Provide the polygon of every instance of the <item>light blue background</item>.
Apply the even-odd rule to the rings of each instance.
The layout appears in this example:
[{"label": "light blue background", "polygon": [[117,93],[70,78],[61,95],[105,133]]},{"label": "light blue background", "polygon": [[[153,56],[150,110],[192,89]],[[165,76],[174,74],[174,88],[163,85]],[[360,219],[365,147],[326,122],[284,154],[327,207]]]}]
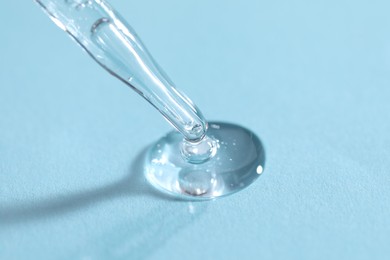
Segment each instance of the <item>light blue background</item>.
[{"label": "light blue background", "polygon": [[266,146],[267,155],[266,170],[259,180],[247,189],[232,196],[210,202],[187,202],[170,200],[153,191],[143,179],[139,160],[142,150],[169,130],[169,126],[156,111],[134,92],[106,73],[73,43],[66,34],[57,28],[32,1],[3,1],[0,8],[0,168],[0,259],[383,259],[389,259],[390,248],[390,1],[308,1],[231,1],[225,0],[201,1],[127,1],[111,0],[113,4],[136,30],[155,57],[179,87],[195,101],[209,119],[240,123],[257,133]]}]

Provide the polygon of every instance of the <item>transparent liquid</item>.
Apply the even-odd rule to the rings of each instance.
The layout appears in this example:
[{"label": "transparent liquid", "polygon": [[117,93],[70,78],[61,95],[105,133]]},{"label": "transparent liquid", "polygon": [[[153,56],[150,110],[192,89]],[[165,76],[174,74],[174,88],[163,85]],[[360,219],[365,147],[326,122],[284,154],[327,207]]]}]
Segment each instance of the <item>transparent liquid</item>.
[{"label": "transparent liquid", "polygon": [[154,60],[135,32],[105,0],[35,0],[58,26],[69,34],[93,59],[111,74],[119,79],[134,90],[158,110],[162,115],[177,131],[170,133],[151,147],[145,162],[146,177],[156,188],[174,195],[189,198],[209,199],[233,193],[246,187],[259,177],[264,168],[264,150],[260,141],[253,133],[246,129],[236,125],[224,123],[212,123],[208,125],[201,112],[189,98],[175,87],[173,83]]},{"label": "transparent liquid", "polygon": [[207,133],[208,137],[216,140],[217,145],[215,153],[207,161],[200,163],[191,163],[180,151],[184,141],[182,135],[177,132],[171,132],[167,135],[156,142],[150,149],[145,161],[145,173],[147,178],[152,185],[161,190],[176,196],[178,195],[184,198],[190,198],[209,199],[230,194],[243,189],[255,181],[262,173],[264,169],[265,157],[264,149],[260,140],[250,131],[240,126],[226,123],[210,123]]}]

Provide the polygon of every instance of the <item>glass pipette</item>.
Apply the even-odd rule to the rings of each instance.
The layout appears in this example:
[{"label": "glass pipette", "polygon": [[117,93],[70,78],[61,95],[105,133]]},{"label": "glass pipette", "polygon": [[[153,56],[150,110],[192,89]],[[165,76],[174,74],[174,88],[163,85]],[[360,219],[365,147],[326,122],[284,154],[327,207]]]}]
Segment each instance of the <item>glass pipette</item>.
[{"label": "glass pipette", "polygon": [[65,31],[98,63],[111,74],[119,79],[138,93],[159,111],[181,134],[173,132],[161,139],[151,148],[145,161],[145,174],[149,181],[157,188],[165,192],[182,197],[210,199],[235,192],[249,185],[263,172],[264,162],[264,151],[260,141],[252,132],[236,125],[221,123],[211,123],[208,132],[208,124],[200,111],[188,97],[176,88],[172,82],[154,60],[145,47],[135,32],[105,0],[35,0],[45,11],[56,25]]}]

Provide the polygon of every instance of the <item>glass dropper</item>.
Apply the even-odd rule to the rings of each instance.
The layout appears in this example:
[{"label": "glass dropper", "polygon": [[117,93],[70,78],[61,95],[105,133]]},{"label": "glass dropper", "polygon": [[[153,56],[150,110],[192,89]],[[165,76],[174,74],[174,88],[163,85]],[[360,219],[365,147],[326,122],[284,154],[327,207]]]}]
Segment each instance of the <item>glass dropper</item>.
[{"label": "glass dropper", "polygon": [[105,0],[35,0],[44,10],[56,25],[65,31],[98,63],[111,74],[119,79],[139,94],[160,112],[163,116],[179,132],[173,132],[162,138],[150,147],[148,155],[145,159],[145,175],[152,185],[163,191],[179,197],[208,199],[232,193],[242,189],[250,184],[263,172],[265,157],[261,142],[253,133],[246,129],[236,125],[224,123],[210,123],[210,130],[207,122],[200,111],[188,97],[176,88],[172,82],[154,60],[135,32]]},{"label": "glass dropper", "polygon": [[182,93],[177,90],[166,75],[153,59],[133,29],[104,1],[80,0],[37,0],[56,25],[68,33],[80,46],[84,48],[91,57],[110,73],[132,88],[157,109],[189,141],[198,141],[202,139],[207,129],[207,123],[199,109]]}]

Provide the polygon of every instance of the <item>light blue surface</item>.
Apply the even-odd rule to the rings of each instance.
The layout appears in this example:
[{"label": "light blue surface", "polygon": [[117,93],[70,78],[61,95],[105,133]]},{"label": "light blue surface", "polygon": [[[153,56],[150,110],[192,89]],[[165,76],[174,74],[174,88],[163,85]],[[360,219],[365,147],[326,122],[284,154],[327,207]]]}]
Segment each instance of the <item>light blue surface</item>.
[{"label": "light blue surface", "polygon": [[390,3],[386,1],[190,1],[126,1],[112,0],[113,4],[136,30],[157,60],[181,89],[195,101],[209,119],[228,121],[242,124],[257,133],[265,144],[267,153],[266,171],[256,183],[238,194],[211,202],[187,202],[170,200],[151,190],[143,178],[139,160],[142,150],[169,130],[169,126],[156,111],[132,91],[101,69],[46,17],[32,1],[5,1],[0,9],[2,20],[0,26],[0,259],[387,259],[390,253],[390,53]]}]

